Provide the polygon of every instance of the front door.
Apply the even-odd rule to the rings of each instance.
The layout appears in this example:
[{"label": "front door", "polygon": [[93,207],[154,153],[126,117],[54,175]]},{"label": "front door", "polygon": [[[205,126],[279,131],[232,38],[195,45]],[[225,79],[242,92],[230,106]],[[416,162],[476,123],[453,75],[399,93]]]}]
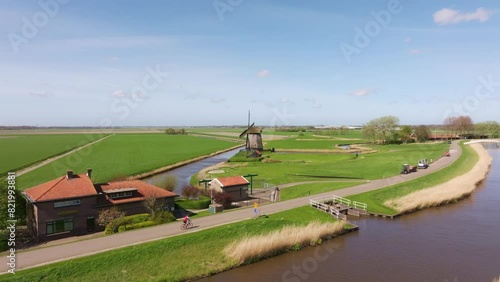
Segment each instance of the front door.
[{"label": "front door", "polygon": [[95,218],[94,216],[91,216],[87,217],[87,231],[90,232],[94,232],[95,230]]}]

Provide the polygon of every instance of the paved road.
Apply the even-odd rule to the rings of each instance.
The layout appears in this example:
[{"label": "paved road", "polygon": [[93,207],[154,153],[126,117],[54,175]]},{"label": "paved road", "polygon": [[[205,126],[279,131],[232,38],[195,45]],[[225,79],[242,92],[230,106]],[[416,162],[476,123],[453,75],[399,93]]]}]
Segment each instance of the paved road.
[{"label": "paved road", "polygon": [[[195,228],[187,231],[180,230],[180,223],[173,223],[120,233],[110,236],[99,237],[57,245],[53,245],[42,248],[29,249],[24,251],[17,252],[16,269],[24,269],[65,260],[72,258],[80,257],[102,252],[109,250],[156,240],[168,237],[191,232],[195,232],[209,228],[248,219],[253,216],[253,208],[243,208],[237,210],[201,218],[194,220]],[[270,214],[310,204],[308,199],[331,196],[333,194],[344,197],[346,196],[379,189],[391,185],[411,180],[436,171],[454,162],[462,153],[460,147],[454,142],[450,147],[452,153],[450,157],[443,157],[433,163],[428,169],[405,175],[399,175],[385,179],[372,181],[364,184],[311,196],[294,199],[262,206],[261,211],[262,214]],[[8,267],[6,263],[0,263],[0,272],[6,272]],[[5,261],[7,256],[3,256]]]}]

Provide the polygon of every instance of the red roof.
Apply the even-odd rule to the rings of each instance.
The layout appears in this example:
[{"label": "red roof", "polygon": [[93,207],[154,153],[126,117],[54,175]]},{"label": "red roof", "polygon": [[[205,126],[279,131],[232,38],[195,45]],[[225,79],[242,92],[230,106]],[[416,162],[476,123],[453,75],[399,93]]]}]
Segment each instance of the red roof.
[{"label": "red roof", "polygon": [[242,185],[246,185],[250,183],[242,176],[230,176],[228,177],[223,177],[214,179],[213,181],[218,181],[221,185],[221,187],[235,186]]},{"label": "red roof", "polygon": [[176,197],[177,194],[155,186],[139,180],[135,180],[131,181],[125,181],[105,183],[99,185],[103,192],[116,192],[112,190],[122,189],[129,190],[128,188],[135,188],[141,196],[114,199],[110,198],[108,200],[114,204],[118,204],[138,201],[142,201],[150,197],[162,198],[171,197]]},{"label": "red roof", "polygon": [[85,174],[73,175],[70,179],[64,176],[25,190],[24,194],[28,196],[33,202],[38,202],[55,200],[88,196],[97,195],[97,191],[95,189],[91,179]]}]

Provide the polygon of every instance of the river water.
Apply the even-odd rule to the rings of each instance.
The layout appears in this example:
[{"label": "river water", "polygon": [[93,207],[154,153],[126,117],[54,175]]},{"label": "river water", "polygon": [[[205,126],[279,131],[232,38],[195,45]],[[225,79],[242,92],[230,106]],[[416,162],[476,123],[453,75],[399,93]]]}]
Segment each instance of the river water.
[{"label": "river water", "polygon": [[470,281],[491,281],[500,275],[500,150],[493,147],[487,148],[493,159],[491,170],[486,181],[469,197],[457,203],[428,209],[393,219],[366,217],[351,221],[360,226],[360,230],[325,242],[322,246],[289,253],[203,279],[199,281],[287,281],[291,282],[308,281],[451,281],[455,282]]},{"label": "river water", "polygon": [[161,183],[168,175],[175,175],[177,178],[177,184],[174,190],[175,193],[181,194],[181,190],[184,186],[189,184],[191,179],[192,175],[207,167],[226,161],[242,149],[238,148],[230,151],[189,164],[183,166],[175,169],[171,170],[149,177],[142,179],[141,180],[154,185],[157,183]]}]

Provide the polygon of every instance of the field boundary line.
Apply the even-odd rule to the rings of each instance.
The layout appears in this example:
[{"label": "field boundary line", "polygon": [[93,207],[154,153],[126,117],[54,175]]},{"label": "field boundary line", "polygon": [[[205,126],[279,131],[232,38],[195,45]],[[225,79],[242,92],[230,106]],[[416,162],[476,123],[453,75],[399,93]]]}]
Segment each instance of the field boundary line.
[{"label": "field boundary line", "polygon": [[35,165],[22,169],[16,173],[17,177],[27,173],[53,162],[68,155],[78,151],[94,144],[114,135],[116,134],[111,134],[113,135],[108,135],[90,143],[81,146],[73,149],[69,151],[55,156],[47,159],[35,164]]}]

